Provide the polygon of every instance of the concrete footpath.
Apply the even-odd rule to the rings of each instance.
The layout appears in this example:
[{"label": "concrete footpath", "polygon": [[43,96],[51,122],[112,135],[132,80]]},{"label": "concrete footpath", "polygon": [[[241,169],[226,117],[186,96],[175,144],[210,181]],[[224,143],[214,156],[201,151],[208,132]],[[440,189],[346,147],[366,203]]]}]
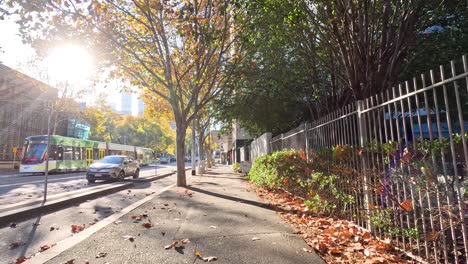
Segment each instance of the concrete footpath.
[{"label": "concrete footpath", "polygon": [[[76,235],[86,235],[82,241],[57,254],[46,263],[108,263],[204,263],[202,259],[196,256],[196,251],[203,257],[215,256],[217,260],[213,263],[266,263],[270,264],[301,263],[325,263],[313,252],[305,252],[303,248],[309,249],[300,235],[294,233],[293,229],[265,204],[261,202],[240,175],[232,173],[230,167],[220,165],[209,170],[201,176],[193,176],[188,181],[188,189],[173,187],[152,198],[118,219],[110,218],[107,225],[94,233],[82,231]],[[42,254],[51,255],[55,246],[26,262],[36,264]],[[182,247],[164,249],[169,245],[173,244],[178,240]],[[186,245],[181,241],[185,239],[191,240]],[[56,245],[57,249],[64,245]]]}]

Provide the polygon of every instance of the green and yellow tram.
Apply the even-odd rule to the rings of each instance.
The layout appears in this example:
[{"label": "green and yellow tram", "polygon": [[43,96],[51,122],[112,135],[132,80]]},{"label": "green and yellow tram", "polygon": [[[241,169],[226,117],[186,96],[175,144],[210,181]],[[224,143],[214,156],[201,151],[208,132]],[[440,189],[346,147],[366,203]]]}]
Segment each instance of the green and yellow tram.
[{"label": "green and yellow tram", "polygon": [[[147,165],[153,161],[154,157],[154,151],[148,148],[125,145],[107,142],[102,142],[54,135],[50,135],[50,149],[49,164],[48,168],[49,172],[85,171],[93,161],[98,160],[108,155],[125,155],[130,156],[139,161],[142,166]],[[28,136],[25,140],[23,155],[20,166],[20,173],[41,173],[45,172],[45,163],[47,155],[47,135]]]}]

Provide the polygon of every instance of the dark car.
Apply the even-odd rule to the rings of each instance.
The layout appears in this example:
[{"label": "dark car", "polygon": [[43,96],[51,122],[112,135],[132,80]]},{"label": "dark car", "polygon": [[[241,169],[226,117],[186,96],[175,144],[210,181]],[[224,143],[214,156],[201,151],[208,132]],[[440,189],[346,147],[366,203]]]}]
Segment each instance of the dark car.
[{"label": "dark car", "polygon": [[131,157],[120,155],[114,155],[110,156],[107,156],[100,160],[90,165],[86,175],[88,182],[94,182],[97,180],[122,180],[126,177],[133,176],[134,179],[139,177],[139,173],[140,169],[139,163]]}]

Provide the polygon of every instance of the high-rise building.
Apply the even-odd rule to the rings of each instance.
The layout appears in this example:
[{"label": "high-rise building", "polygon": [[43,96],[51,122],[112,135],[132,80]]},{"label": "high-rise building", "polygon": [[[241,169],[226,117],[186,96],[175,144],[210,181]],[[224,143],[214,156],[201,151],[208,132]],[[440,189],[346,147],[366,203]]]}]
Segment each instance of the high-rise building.
[{"label": "high-rise building", "polygon": [[144,103],[141,99],[137,99],[138,105],[138,115],[143,115],[145,107],[146,107]]},{"label": "high-rise building", "polygon": [[132,105],[133,107],[132,100],[132,94],[124,92],[121,95],[121,104],[120,113],[123,115],[127,115],[132,114]]}]

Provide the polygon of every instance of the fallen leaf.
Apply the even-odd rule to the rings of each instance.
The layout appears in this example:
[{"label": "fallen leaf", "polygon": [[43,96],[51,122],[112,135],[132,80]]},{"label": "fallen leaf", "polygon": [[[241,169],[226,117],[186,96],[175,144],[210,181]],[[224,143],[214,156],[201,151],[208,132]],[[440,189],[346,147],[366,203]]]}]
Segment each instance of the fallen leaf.
[{"label": "fallen leaf", "polygon": [[143,223],[142,226],[146,228],[151,228],[153,225],[154,224],[148,223]]},{"label": "fallen leaf", "polygon": [[117,225],[123,222],[120,220],[118,220],[113,223]]},{"label": "fallen leaf", "polygon": [[254,237],[253,236],[252,241],[260,240],[260,238],[258,237]]},{"label": "fallen leaf", "polygon": [[207,257],[203,257],[202,259],[206,262],[216,261],[217,259],[218,258],[214,256],[211,256]]},{"label": "fallen leaf", "polygon": [[412,201],[410,200],[407,200],[403,201],[400,205],[406,212],[408,212],[412,211]]},{"label": "fallen leaf", "polygon": [[46,251],[46,250],[50,249],[50,246],[48,245],[44,245],[40,246],[40,252]]},{"label": "fallen leaf", "polygon": [[170,249],[174,247],[177,247],[178,241],[175,241],[173,242],[169,245],[167,245],[166,244],[165,249]]},{"label": "fallen leaf", "polygon": [[331,254],[337,255],[342,253],[341,250],[340,250],[337,248],[330,248],[328,252]]},{"label": "fallen leaf", "polygon": [[202,256],[201,257],[201,252],[197,250],[195,250],[195,255],[197,258],[201,258]]},{"label": "fallen leaf", "polygon": [[19,264],[24,262],[28,259],[30,259],[29,257],[21,256],[18,258],[17,257],[15,264]]},{"label": "fallen leaf", "polygon": [[371,253],[368,249],[364,249],[364,255],[366,256],[370,256],[371,254]]},{"label": "fallen leaf", "polygon": [[175,217],[174,221],[180,221],[182,219],[176,218]]},{"label": "fallen leaf", "polygon": [[77,233],[83,231],[85,229],[85,225],[71,225],[71,229],[72,233]]},{"label": "fallen leaf", "polygon": [[312,250],[304,248],[303,249],[302,247],[303,251],[310,253],[312,252]]},{"label": "fallen leaf", "polygon": [[433,231],[433,232],[428,233],[424,236],[427,238],[425,239],[429,241],[433,241],[437,240],[438,236],[439,236],[439,232],[437,232]]},{"label": "fallen leaf", "polygon": [[9,249],[14,249],[18,247],[24,243],[22,242],[16,242],[12,243],[9,245]]},{"label": "fallen leaf", "polygon": [[214,226],[210,226],[209,228],[216,229],[218,227]]},{"label": "fallen leaf", "polygon": [[186,239],[184,239],[180,241],[182,244],[186,244],[190,243],[190,241],[187,237]]},{"label": "fallen leaf", "polygon": [[106,257],[107,253],[103,252],[98,253],[95,257],[97,258],[101,258]]},{"label": "fallen leaf", "polygon": [[133,236],[127,235],[123,237],[125,240],[129,240],[130,242],[134,242],[135,238]]}]

